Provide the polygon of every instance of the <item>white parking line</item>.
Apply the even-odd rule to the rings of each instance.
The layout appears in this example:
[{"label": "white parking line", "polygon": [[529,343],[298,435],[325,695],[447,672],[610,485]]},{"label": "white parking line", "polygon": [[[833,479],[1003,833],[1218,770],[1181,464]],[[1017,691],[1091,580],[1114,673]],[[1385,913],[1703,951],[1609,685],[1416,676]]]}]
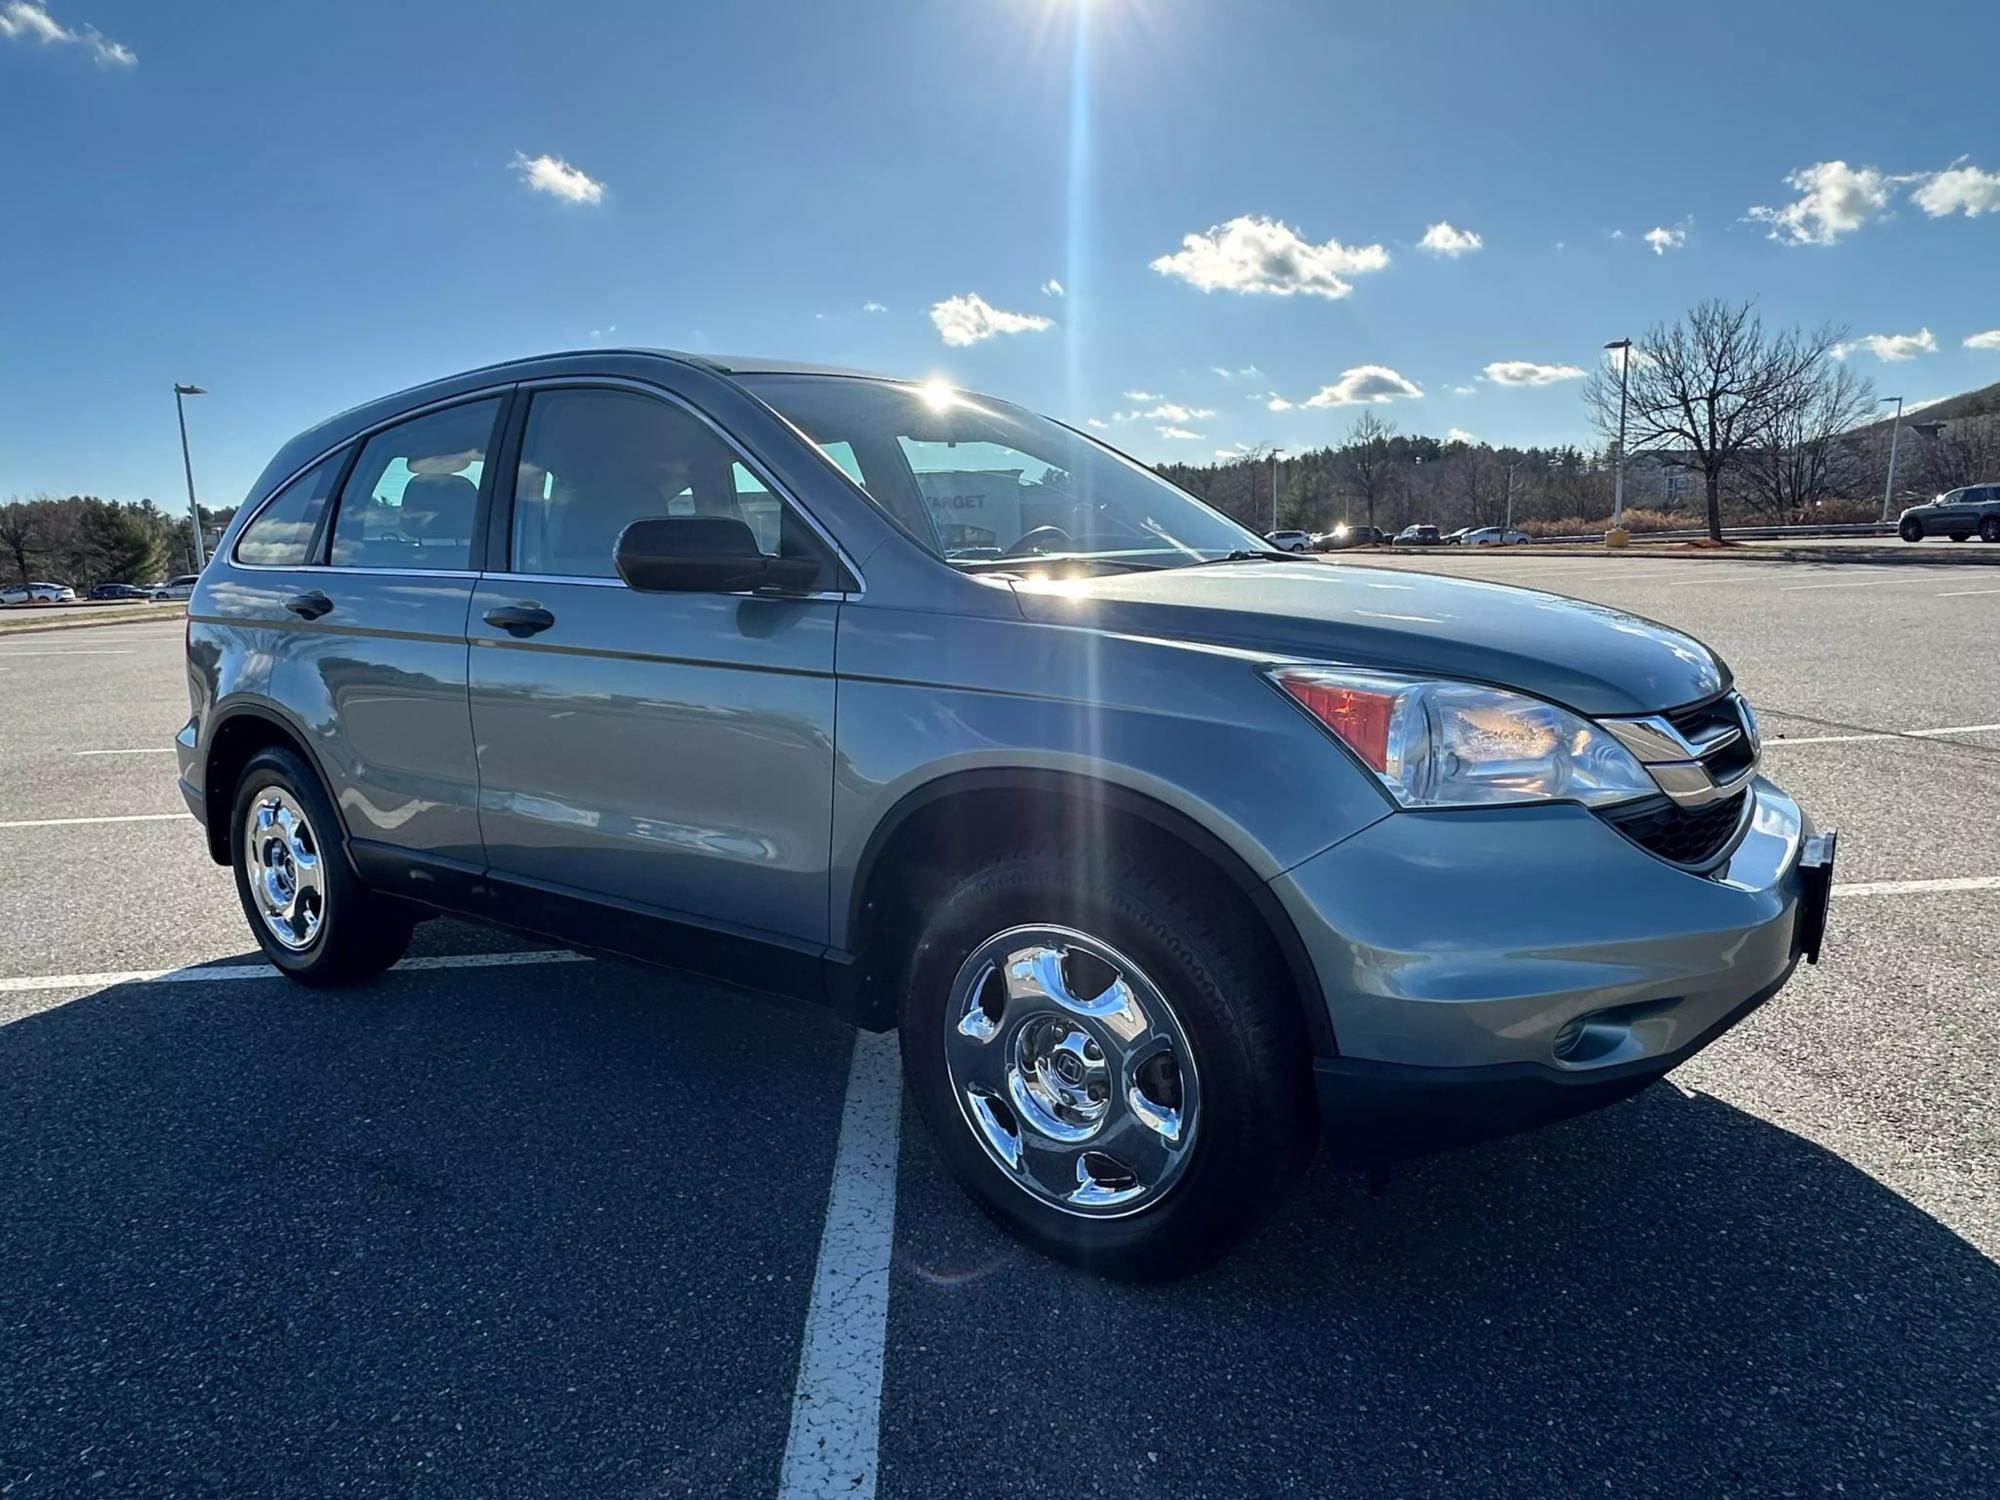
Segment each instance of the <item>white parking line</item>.
[{"label": "white parking line", "polygon": [[1785,746],[1794,746],[1880,742],[1914,738],[1919,739],[2000,731],[2000,722],[1896,732],[1865,732],[1819,736],[1765,738],[1761,745],[1765,750]]},{"label": "white parking line", "polygon": [[1863,896],[2000,890],[2000,876],[1981,876],[1835,884],[1833,890],[1834,895],[1854,897]]},{"label": "white parking line", "polygon": [[[83,974],[49,975],[0,978],[0,994],[69,989],[95,989],[127,984],[226,982],[280,977],[280,971],[268,964],[231,964],[187,967],[169,970],[117,971]],[[567,950],[535,950],[529,951],[409,957],[396,964],[390,972],[484,968],[591,961],[588,956]]]},{"label": "white parking line", "polygon": [[895,1034],[856,1034],[844,1110],[805,1331],[778,1494],[781,1500],[872,1500],[877,1488],[882,1372],[893,1242],[901,1102],[900,1055]]},{"label": "white parking line", "polygon": [[107,649],[33,650],[0,650],[0,658],[66,656],[96,656],[134,654],[133,650],[126,648]]},{"label": "white parking line", "polygon": [[1946,591],[1939,592],[1936,597],[1964,597],[1978,595],[2000,594],[2000,588],[1981,589]]},{"label": "white parking line", "polygon": [[1848,582],[1836,582],[1781,586],[1780,591],[1798,591],[1875,586],[1891,581],[1887,577],[1868,580]]},{"label": "white parking line", "polygon": [[192,820],[192,814],[185,812],[136,815],[96,816],[32,820],[0,821],[0,829],[22,829],[100,824]]},{"label": "white parking line", "polygon": [[170,754],[174,753],[174,748],[170,746],[164,747],[149,747],[118,749],[97,749],[83,750],[72,752],[77,756],[114,756],[125,755]]}]

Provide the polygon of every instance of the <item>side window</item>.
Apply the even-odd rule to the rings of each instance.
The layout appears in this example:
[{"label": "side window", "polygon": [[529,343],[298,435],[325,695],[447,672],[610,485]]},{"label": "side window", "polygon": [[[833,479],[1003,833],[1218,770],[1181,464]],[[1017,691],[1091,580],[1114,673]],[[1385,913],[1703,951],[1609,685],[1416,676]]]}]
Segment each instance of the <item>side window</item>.
[{"label": "side window", "polygon": [[617,537],[630,522],[645,517],[702,515],[738,519],[750,526],[762,551],[772,555],[819,555],[794,512],[737,458],[731,446],[702,421],[675,405],[632,392],[574,389],[535,394],[529,409],[516,481],[511,533],[511,566],[516,573],[616,578],[613,553]]},{"label": "side window", "polygon": [[344,450],[295,478],[247,525],[237,541],[234,557],[238,563],[270,567],[304,567],[323,511],[345,455]]},{"label": "side window", "polygon": [[384,430],[368,440],[341,491],[333,532],[330,561],[335,565],[406,570],[465,570],[471,566],[479,482],[501,403],[495,398],[437,411]]}]

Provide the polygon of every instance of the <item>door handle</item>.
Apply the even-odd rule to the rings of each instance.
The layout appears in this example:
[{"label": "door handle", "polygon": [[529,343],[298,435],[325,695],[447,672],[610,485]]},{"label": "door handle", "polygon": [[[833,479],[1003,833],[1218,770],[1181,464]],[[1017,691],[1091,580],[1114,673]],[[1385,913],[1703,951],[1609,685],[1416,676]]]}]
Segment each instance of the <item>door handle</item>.
[{"label": "door handle", "polygon": [[334,607],[331,599],[318,589],[292,596],[284,606],[290,611],[308,620],[314,620],[331,611]]},{"label": "door handle", "polygon": [[486,623],[507,632],[518,639],[526,638],[551,628],[555,622],[552,612],[532,603],[525,602],[520,604],[496,607],[487,611],[484,616]]}]

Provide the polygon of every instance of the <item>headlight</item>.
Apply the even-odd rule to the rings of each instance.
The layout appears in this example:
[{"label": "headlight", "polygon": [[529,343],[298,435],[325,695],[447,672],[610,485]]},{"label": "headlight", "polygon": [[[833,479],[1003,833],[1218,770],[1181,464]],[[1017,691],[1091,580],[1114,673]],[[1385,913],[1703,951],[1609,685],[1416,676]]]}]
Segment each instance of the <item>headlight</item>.
[{"label": "headlight", "polygon": [[1287,666],[1270,669],[1270,679],[1360,758],[1404,807],[1472,806],[1562,800],[1596,806],[1657,794],[1658,786],[1631,753],[1607,733],[1563,708],[1522,695],[1472,684],[1325,667]]}]

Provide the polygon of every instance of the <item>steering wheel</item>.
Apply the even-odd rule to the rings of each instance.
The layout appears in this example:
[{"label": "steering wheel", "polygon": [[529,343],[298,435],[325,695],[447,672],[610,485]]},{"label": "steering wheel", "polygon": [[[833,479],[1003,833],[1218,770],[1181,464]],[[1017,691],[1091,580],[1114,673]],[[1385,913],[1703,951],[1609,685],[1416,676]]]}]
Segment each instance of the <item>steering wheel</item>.
[{"label": "steering wheel", "polygon": [[1002,557],[1012,558],[1073,546],[1072,536],[1060,527],[1049,524],[1035,527],[1023,534],[1001,552]]}]

